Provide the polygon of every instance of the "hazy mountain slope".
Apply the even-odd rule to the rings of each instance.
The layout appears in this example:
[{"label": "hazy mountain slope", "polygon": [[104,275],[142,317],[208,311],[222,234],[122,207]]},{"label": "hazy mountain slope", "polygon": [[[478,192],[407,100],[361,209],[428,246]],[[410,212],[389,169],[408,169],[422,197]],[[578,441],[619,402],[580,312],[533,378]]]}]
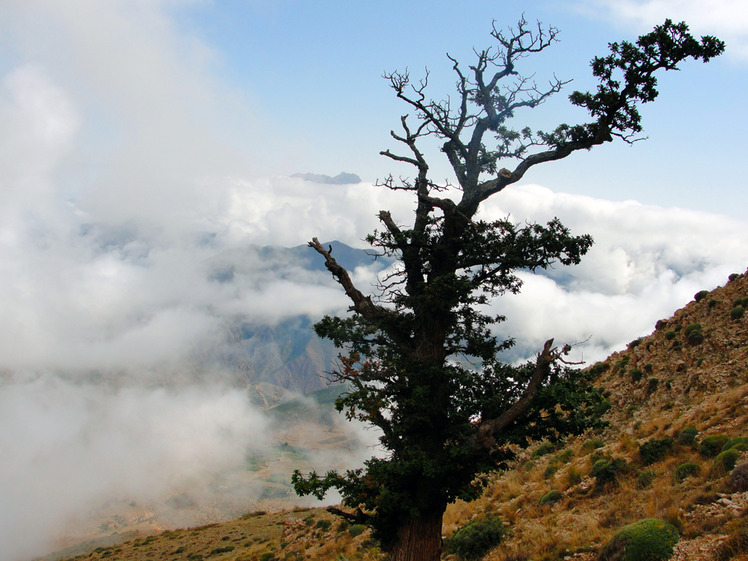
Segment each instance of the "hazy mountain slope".
[{"label": "hazy mountain slope", "polygon": [[[748,316],[732,317],[736,301],[748,300],[748,274],[737,275],[724,286],[703,295],[660,323],[651,335],[636,341],[593,368],[612,405],[607,417],[611,425],[602,432],[572,439],[555,448],[540,443],[521,454],[513,470],[488,477],[485,493],[476,501],[451,505],[445,517],[444,534],[447,538],[468,521],[484,515],[499,515],[509,529],[505,541],[484,558],[497,561],[594,559],[598,550],[620,527],[644,517],[659,517],[677,526],[682,536],[672,559],[704,561],[714,558],[748,560],[748,547],[735,538],[748,515],[748,490],[737,492],[727,486],[730,473],[718,460],[700,453],[699,446],[708,436],[723,434],[729,437],[748,436]],[[246,561],[276,559],[378,559],[382,555],[374,543],[320,509],[248,516],[241,520],[197,530],[184,530],[128,541],[120,545],[84,554],[81,559],[100,560],[173,559]],[[595,460],[623,459],[614,479],[604,484],[590,474]],[[674,441],[660,458],[645,466],[640,450],[641,444],[670,437]],[[289,435],[310,421],[300,410],[286,411],[285,419],[298,418],[298,424],[285,427]],[[699,472],[683,478],[675,477],[678,467],[690,461]],[[694,445],[678,442],[686,426],[698,431]],[[553,489],[559,492],[559,500],[541,505],[541,498]],[[748,461],[747,452],[739,452],[738,464]],[[701,336],[688,338],[696,330]]]}]

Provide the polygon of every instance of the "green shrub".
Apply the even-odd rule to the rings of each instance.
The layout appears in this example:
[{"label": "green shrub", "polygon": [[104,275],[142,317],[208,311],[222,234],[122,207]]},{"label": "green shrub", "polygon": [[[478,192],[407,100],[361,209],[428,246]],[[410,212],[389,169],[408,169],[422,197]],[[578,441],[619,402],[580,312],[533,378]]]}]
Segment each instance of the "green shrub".
[{"label": "green shrub", "polygon": [[597,557],[599,561],[655,561],[666,560],[672,556],[674,546],[679,538],[677,530],[674,526],[658,519],[644,519],[623,527],[614,536],[602,549]]},{"label": "green shrub", "polygon": [[543,495],[539,500],[539,504],[543,505],[555,503],[562,498],[562,493],[559,491],[554,489]]},{"label": "green shrub", "polygon": [[699,451],[703,456],[712,457],[716,456],[722,449],[729,439],[725,434],[717,434],[705,437],[700,444]]},{"label": "green shrub", "polygon": [[697,323],[692,323],[694,324],[689,324],[684,330],[684,334],[687,338],[691,333],[695,332],[699,332],[703,330],[701,324]]},{"label": "green shrub", "polygon": [[367,528],[364,524],[354,524],[348,528],[348,532],[351,536],[356,537],[362,534]]},{"label": "green shrub", "polygon": [[662,439],[656,439],[648,441],[640,445],[639,450],[639,454],[644,466],[650,465],[664,458],[673,448],[673,439],[669,437],[666,437]]},{"label": "green shrub", "polygon": [[532,457],[536,459],[543,456],[551,453],[555,451],[557,447],[553,443],[549,442],[544,442],[538,446],[539,447],[532,452]]},{"label": "green shrub", "polygon": [[741,275],[737,273],[733,273],[728,276],[729,281],[733,281],[739,278]]},{"label": "green shrub", "polygon": [[627,347],[629,348],[627,349],[633,349],[640,345],[643,341],[643,338],[637,338],[629,343]]},{"label": "green shrub", "polygon": [[505,529],[500,519],[494,516],[486,516],[470,522],[455,532],[452,537],[445,540],[445,552],[455,554],[461,559],[467,561],[477,560],[481,558],[493,548],[499,545],[505,534]]},{"label": "green shrub", "polygon": [[701,290],[694,295],[694,299],[697,303],[698,302],[705,298],[705,297],[709,295],[709,291],[705,290]]},{"label": "green shrub", "polygon": [[651,377],[648,381],[648,391],[651,392],[655,392],[659,385],[659,380],[655,377]]},{"label": "green shrub", "polygon": [[617,367],[619,371],[624,371],[630,359],[630,357],[626,356],[616,362],[616,367]]},{"label": "green shrub", "polygon": [[740,319],[744,316],[745,312],[745,307],[744,307],[740,305],[739,306],[735,306],[731,311],[731,319],[736,320]]},{"label": "green shrub", "polygon": [[687,341],[691,346],[695,346],[700,344],[704,342],[705,337],[701,331],[693,331],[686,336]]},{"label": "green shrub", "polygon": [[696,437],[698,434],[698,430],[694,427],[690,426],[683,429],[679,434],[677,438],[678,444],[686,446],[695,446],[696,442]]},{"label": "green shrub", "polygon": [[595,462],[589,474],[596,479],[596,485],[601,486],[607,483],[615,482],[618,476],[624,473],[627,467],[626,461],[622,458],[604,458]]},{"label": "green shrub", "polygon": [[604,441],[597,439],[592,439],[584,442],[582,446],[583,450],[588,453],[600,448],[604,447],[605,445]]},{"label": "green shrub", "polygon": [[646,373],[651,374],[653,371],[653,364],[651,363],[647,363],[644,365],[644,369]]},{"label": "green shrub", "polygon": [[543,475],[545,480],[546,479],[547,479],[554,475],[558,470],[558,466],[554,463],[550,463],[545,469]]},{"label": "green shrub", "polygon": [[315,527],[324,531],[328,530],[331,527],[332,523],[331,521],[322,519],[323,520],[319,520],[316,524]]},{"label": "green shrub", "polygon": [[666,330],[665,336],[667,340],[671,340],[675,338],[676,336],[676,332],[673,330],[668,330],[667,332]]},{"label": "green shrub", "polygon": [[725,443],[722,449],[723,452],[730,449],[735,449],[742,452],[748,450],[748,437],[740,436],[742,437],[737,437],[731,438]]},{"label": "green shrub", "polygon": [[216,555],[233,551],[236,548],[230,544],[229,546],[221,547],[211,550],[210,555]]},{"label": "green shrub", "polygon": [[713,308],[718,305],[719,301],[715,299],[711,299],[708,304],[709,309]]},{"label": "green shrub", "polygon": [[571,449],[567,448],[558,453],[552,460],[555,463],[564,463],[564,464],[569,462],[573,456],[573,452]]},{"label": "green shrub", "polygon": [[633,381],[636,382],[640,381],[644,374],[644,372],[637,368],[636,369],[632,369],[630,373],[631,376]]},{"label": "green shrub", "polygon": [[692,462],[687,462],[680,465],[675,469],[674,474],[674,480],[679,483],[683,481],[689,477],[698,476],[700,473],[701,469],[699,465]]},{"label": "green shrub", "polygon": [[590,368],[590,372],[593,376],[597,376],[601,374],[608,369],[608,364],[604,362],[599,362],[594,365]]},{"label": "green shrub", "polygon": [[637,484],[640,489],[643,489],[649,486],[655,480],[656,476],[656,472],[653,470],[645,470],[640,473],[637,479]]},{"label": "green shrub", "polygon": [[735,448],[731,448],[719,453],[716,457],[715,456],[713,467],[715,475],[720,475],[732,471],[736,464],[740,454]]},{"label": "green shrub", "polygon": [[274,554],[270,552],[266,552],[262,554],[261,554],[259,558],[259,561],[271,561],[275,559]]}]

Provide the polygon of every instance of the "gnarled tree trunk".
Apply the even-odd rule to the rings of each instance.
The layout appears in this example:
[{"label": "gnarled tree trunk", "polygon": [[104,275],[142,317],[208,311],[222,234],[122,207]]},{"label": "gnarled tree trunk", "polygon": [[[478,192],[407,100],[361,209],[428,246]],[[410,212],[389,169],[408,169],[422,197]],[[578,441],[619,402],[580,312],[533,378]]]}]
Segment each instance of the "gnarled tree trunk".
[{"label": "gnarled tree trunk", "polygon": [[412,518],[406,521],[399,529],[396,541],[391,550],[391,561],[440,561],[442,549],[442,538],[441,534],[444,509],[441,510],[418,518]]}]

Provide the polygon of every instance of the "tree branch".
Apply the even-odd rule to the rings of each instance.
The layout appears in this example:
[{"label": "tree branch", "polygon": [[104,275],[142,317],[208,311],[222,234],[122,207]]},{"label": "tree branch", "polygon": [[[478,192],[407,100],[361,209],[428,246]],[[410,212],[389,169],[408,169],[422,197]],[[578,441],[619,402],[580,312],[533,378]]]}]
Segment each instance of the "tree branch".
[{"label": "tree branch", "polygon": [[526,412],[531,402],[550,372],[550,368],[553,363],[569,352],[570,346],[566,345],[560,350],[552,347],[554,339],[550,339],[545,342],[543,349],[538,355],[534,371],[522,396],[508,409],[497,418],[486,420],[480,423],[477,434],[473,441],[474,446],[486,448],[495,445],[494,434],[503,430]]}]

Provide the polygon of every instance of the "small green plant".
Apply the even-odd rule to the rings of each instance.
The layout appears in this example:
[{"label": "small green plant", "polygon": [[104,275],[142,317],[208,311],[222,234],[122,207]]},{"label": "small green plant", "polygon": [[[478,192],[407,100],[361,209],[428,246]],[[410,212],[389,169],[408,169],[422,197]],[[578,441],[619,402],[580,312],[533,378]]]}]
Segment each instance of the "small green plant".
[{"label": "small green plant", "polygon": [[701,290],[694,295],[694,299],[697,303],[698,302],[705,298],[705,297],[709,295],[709,291],[705,290]]},{"label": "small green plant", "polygon": [[739,278],[741,275],[737,273],[733,273],[728,276],[729,281],[733,281]]},{"label": "small green plant", "polygon": [[692,323],[687,326],[684,330],[684,334],[687,338],[691,333],[702,331],[702,327],[700,323]]},{"label": "small green plant", "polygon": [[315,527],[324,531],[328,530],[331,526],[332,522],[328,520],[321,519],[316,523]]},{"label": "small green plant", "polygon": [[615,483],[618,476],[623,474],[628,466],[624,458],[604,458],[595,462],[589,474],[596,479],[596,485],[600,487],[607,483]]},{"label": "small green plant", "polygon": [[738,320],[742,318],[744,316],[745,312],[745,307],[741,305],[739,305],[734,307],[731,311],[730,315],[732,320]]},{"label": "small green plant", "polygon": [[667,340],[671,340],[675,338],[676,336],[676,332],[673,330],[668,330],[667,332],[666,330],[665,336]]},{"label": "small green plant", "polygon": [[594,376],[598,376],[608,369],[608,364],[604,362],[600,362],[593,365],[590,369],[590,373]]},{"label": "small green plant", "polygon": [[725,434],[716,434],[705,437],[701,442],[699,448],[699,453],[704,456],[709,457],[715,457],[722,449],[729,439]]},{"label": "small green plant", "polygon": [[697,476],[701,473],[701,469],[699,465],[692,462],[687,462],[682,464],[681,464],[675,469],[673,477],[675,481],[679,483],[683,482],[686,478]]},{"label": "small green plant", "polygon": [[632,340],[628,345],[628,349],[633,349],[640,345],[643,342],[643,338],[639,338]]},{"label": "small green plant", "polygon": [[715,299],[711,299],[708,304],[708,306],[710,309],[715,307],[717,306],[719,302]]},{"label": "small green plant", "polygon": [[539,500],[539,504],[542,505],[551,504],[556,502],[562,498],[562,493],[558,490],[553,489],[547,493],[542,496]]},{"label": "small green plant", "polygon": [[654,377],[652,377],[648,379],[647,386],[649,392],[651,393],[657,390],[658,386],[659,386],[659,382],[658,378]]},{"label": "small green plant", "polygon": [[731,448],[719,453],[715,458],[713,466],[713,475],[722,475],[732,471],[736,464],[739,457],[739,453],[736,449]]},{"label": "small green plant", "polygon": [[605,442],[601,440],[597,439],[592,439],[584,442],[582,446],[583,451],[588,453],[592,452],[597,449],[601,448],[605,446]]},{"label": "small green plant", "polygon": [[694,426],[688,426],[683,429],[679,434],[677,438],[678,445],[689,446],[694,447],[696,444],[696,437],[699,431]]},{"label": "small green plant", "polygon": [[555,463],[559,463],[564,464],[569,462],[573,456],[573,452],[570,448],[566,448],[560,452],[551,460]]},{"label": "small green plant", "polygon": [[458,530],[449,538],[445,542],[445,552],[457,555],[459,559],[466,561],[472,561],[480,559],[493,548],[499,545],[505,534],[504,526],[498,517],[488,515],[470,522]]},{"label": "small green plant", "polygon": [[626,368],[630,359],[630,357],[626,356],[616,362],[616,366],[619,371],[623,372]]},{"label": "small green plant", "polygon": [[269,552],[264,552],[266,553],[261,554],[259,558],[259,561],[273,561],[275,558],[273,553]]},{"label": "small green plant", "polygon": [[748,437],[740,436],[742,437],[737,437],[731,438],[725,443],[722,449],[723,452],[730,449],[734,449],[741,452],[748,451]]},{"label": "small green plant", "polygon": [[551,453],[555,451],[557,447],[553,443],[549,442],[543,442],[532,452],[532,457],[536,459],[543,456]]},{"label": "small green plant", "polygon": [[229,546],[221,547],[211,550],[210,555],[216,555],[233,551],[236,548],[230,544]]},{"label": "small green plant", "polygon": [[640,381],[644,374],[644,372],[640,369],[636,368],[631,370],[630,374],[632,378],[633,381],[636,382]]},{"label": "small green plant", "polygon": [[652,484],[656,477],[656,472],[653,470],[645,470],[640,473],[637,479],[637,486],[641,489],[645,488]]},{"label": "small green plant", "polygon": [[659,561],[669,559],[672,555],[673,549],[679,538],[677,529],[671,524],[659,519],[644,519],[623,527],[614,536],[602,549],[598,556],[598,561]]},{"label": "small green plant", "polygon": [[351,536],[356,537],[360,535],[366,530],[366,526],[362,524],[354,524],[348,528],[348,532]]},{"label": "small green plant", "polygon": [[639,450],[639,454],[642,461],[642,465],[647,466],[652,464],[664,458],[673,448],[673,439],[669,437],[666,437],[662,439],[656,439],[650,440],[640,445]]}]

